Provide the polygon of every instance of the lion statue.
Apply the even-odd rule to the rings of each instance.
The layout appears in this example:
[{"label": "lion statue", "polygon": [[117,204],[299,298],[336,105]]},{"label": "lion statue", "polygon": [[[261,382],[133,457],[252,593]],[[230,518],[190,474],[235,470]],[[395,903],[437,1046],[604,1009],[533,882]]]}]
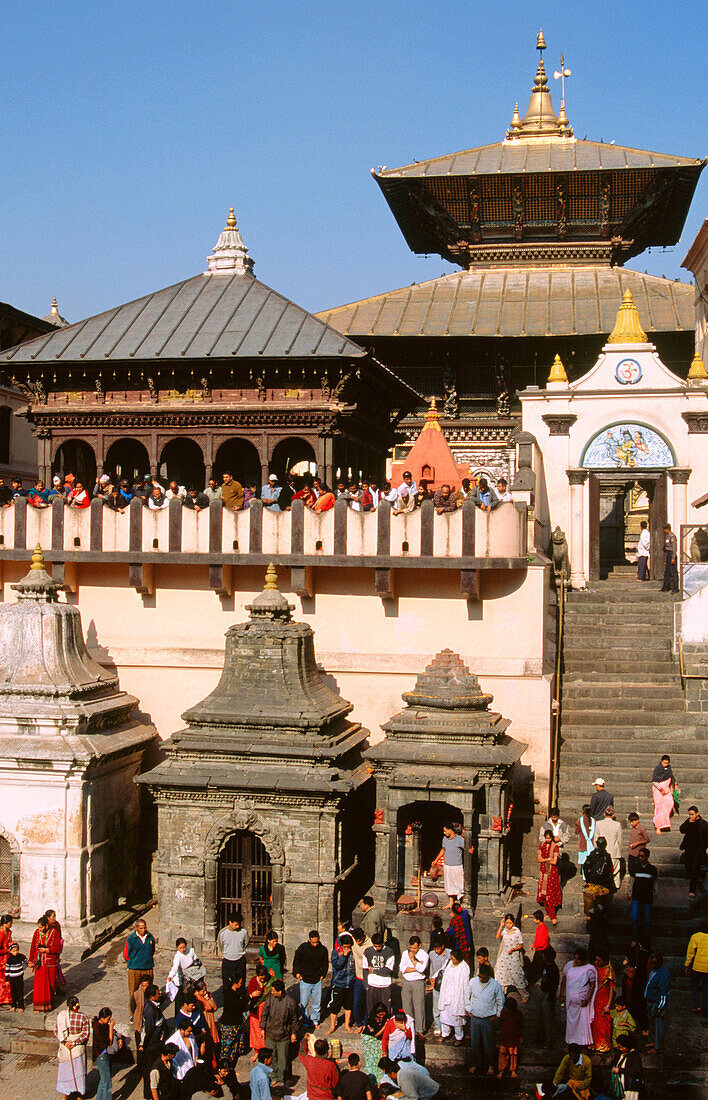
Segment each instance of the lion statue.
[{"label": "lion statue", "polygon": [[565,534],[559,526],[556,526],[552,534],[551,549],[551,556],[555,575],[558,579],[564,570],[566,579],[570,576],[570,563],[568,546]]}]

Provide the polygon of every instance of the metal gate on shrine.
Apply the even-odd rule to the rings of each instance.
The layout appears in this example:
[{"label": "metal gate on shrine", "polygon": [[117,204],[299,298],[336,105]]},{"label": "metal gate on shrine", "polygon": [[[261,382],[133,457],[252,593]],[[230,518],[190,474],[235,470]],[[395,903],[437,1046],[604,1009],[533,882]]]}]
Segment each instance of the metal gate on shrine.
[{"label": "metal gate on shrine", "polygon": [[254,940],[264,940],[266,931],[270,928],[272,917],[272,868],[270,858],[260,838],[251,832],[240,830],[230,836],[220,854],[218,869],[218,900],[219,926],[223,928],[230,919],[239,914],[243,926]]}]

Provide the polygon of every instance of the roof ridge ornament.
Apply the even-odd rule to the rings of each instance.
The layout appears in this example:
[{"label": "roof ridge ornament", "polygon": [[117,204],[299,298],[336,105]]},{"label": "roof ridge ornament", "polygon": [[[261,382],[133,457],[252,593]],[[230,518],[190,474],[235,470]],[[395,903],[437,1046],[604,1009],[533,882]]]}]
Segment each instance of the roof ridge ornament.
[{"label": "roof ridge ornament", "polygon": [[687,379],[688,383],[705,383],[708,379],[708,372],[698,352],[696,352],[689,368]]},{"label": "roof ridge ornament", "polygon": [[[570,138],[574,135],[565,112],[564,94],[562,99],[560,116],[556,114],[552,101],[542,51],[547,48],[542,28],[538,33],[536,46],[540,54],[537,70],[535,76],[528,109],[522,120],[518,116],[518,103],[506,134],[506,140],[511,141],[515,140],[546,139],[555,137]],[[563,73],[567,71],[562,67]]]},{"label": "roof ridge ornament", "polygon": [[641,325],[637,308],[634,302],[631,290],[627,289],[624,293],[622,301],[618,311],[614,327],[607,341],[608,344],[648,344],[648,338]]},{"label": "roof ridge ornament", "polygon": [[52,299],[49,313],[42,318],[44,320],[54,325],[58,328],[63,328],[68,326],[69,322],[60,314],[56,296],[53,296]]},{"label": "roof ridge ornament", "polygon": [[204,274],[236,274],[253,275],[254,261],[249,255],[238,228],[234,208],[230,206],[226,224],[214,247],[212,255],[207,257],[208,271]]},{"label": "roof ridge ornament", "polygon": [[556,354],[547,381],[547,385],[559,385],[565,387],[568,385],[568,377],[566,371],[559,354]]}]

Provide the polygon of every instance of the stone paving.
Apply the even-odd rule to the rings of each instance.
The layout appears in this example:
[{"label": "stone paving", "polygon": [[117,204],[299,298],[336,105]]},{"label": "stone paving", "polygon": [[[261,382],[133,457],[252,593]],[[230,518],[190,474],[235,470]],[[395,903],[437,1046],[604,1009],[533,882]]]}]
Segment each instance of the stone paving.
[{"label": "stone paving", "polygon": [[[37,1016],[31,1009],[30,982],[26,984],[28,1007],[23,1017],[0,1008],[0,1048],[8,1053],[0,1055],[0,1100],[41,1100],[56,1096],[56,1043],[51,1033],[58,1009],[48,1016]],[[559,1039],[551,1053],[536,1043],[536,994],[532,991],[531,999],[524,1009],[526,1039],[520,1054],[520,1082],[472,1081],[466,1074],[466,1048],[458,1050],[433,1041],[426,1044],[426,1059],[432,1073],[445,1087],[447,1095],[514,1096],[525,1082],[538,1080],[561,1060],[563,1029],[559,1018]],[[65,949],[64,969],[70,991],[79,995],[82,1009],[91,1017],[105,1004],[113,1008],[118,1030],[132,1039],[127,1003],[127,984],[122,952],[124,938],[122,934],[82,961],[71,948]],[[673,1079],[685,1083],[678,1093],[663,1087],[649,1094],[658,1098],[673,1095],[700,1100],[708,1096],[708,1089],[700,1087],[701,1067],[705,1070],[706,1032],[697,1018],[691,1014],[688,992],[681,982],[673,994],[664,1065],[671,1064]],[[134,1068],[122,1066],[115,1071],[113,1091],[116,1100],[140,1099],[143,1093]],[[220,966],[217,960],[204,958],[209,986],[220,1004],[221,996]],[[172,962],[172,952],[158,948],[155,971],[158,982],[163,982]],[[358,1039],[340,1028],[335,1035],[342,1041],[344,1055],[361,1047]],[[649,1082],[662,1070],[660,1060],[647,1058],[645,1065]],[[246,1083],[251,1066],[248,1055],[238,1062],[239,1080]],[[89,1073],[87,1096],[96,1095],[97,1075]],[[294,1095],[302,1093],[305,1083],[303,1074],[291,1090]],[[247,1086],[243,1091],[244,1100],[249,1096]],[[157,923],[148,913],[148,923]],[[297,1060],[292,1068],[298,1074]]]}]

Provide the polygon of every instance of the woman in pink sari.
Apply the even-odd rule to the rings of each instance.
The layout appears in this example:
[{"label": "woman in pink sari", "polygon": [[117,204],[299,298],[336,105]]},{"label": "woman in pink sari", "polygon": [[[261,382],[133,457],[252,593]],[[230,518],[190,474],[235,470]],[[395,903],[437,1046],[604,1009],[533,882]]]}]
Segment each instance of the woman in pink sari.
[{"label": "woman in pink sari", "polygon": [[560,990],[561,1004],[565,998],[566,1012],[566,1043],[587,1046],[593,1045],[592,1023],[594,1018],[594,1005],[598,984],[598,975],[594,966],[588,963],[585,949],[579,948],[575,951],[573,960],[564,967]]},{"label": "woman in pink sari", "polygon": [[653,824],[658,835],[663,829],[670,830],[670,818],[674,810],[674,792],[681,793],[677,786],[670,764],[670,759],[669,755],[663,755],[660,764],[655,767],[652,776],[652,792],[654,807]]}]

